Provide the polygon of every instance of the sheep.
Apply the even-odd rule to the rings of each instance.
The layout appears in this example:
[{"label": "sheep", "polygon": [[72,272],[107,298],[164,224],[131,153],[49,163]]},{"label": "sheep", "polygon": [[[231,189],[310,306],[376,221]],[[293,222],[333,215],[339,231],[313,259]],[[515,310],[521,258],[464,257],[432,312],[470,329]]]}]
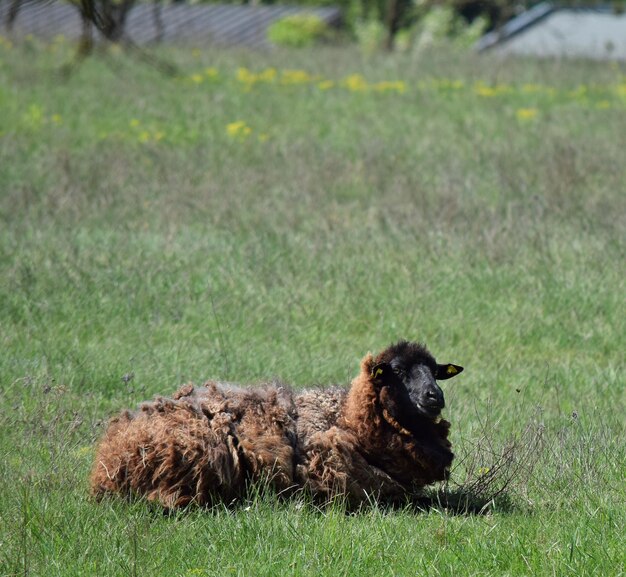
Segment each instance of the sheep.
[{"label": "sheep", "polygon": [[447,479],[453,455],[448,437],[450,423],[439,417],[445,405],[443,393],[436,381],[457,376],[464,368],[451,364],[438,364],[424,345],[401,340],[376,356],[369,354],[361,361],[360,372],[349,388],[335,387],[297,392],[275,381],[252,389],[211,380],[200,387],[185,385],[170,398],[159,397],[140,406],[138,412],[125,411],[111,421],[98,446],[90,480],[92,494],[98,498],[111,493],[144,497],[169,509],[194,504],[204,506],[240,500],[254,483],[265,483],[282,496],[305,490],[316,502],[327,503],[339,497],[353,507],[374,499],[389,502],[401,502],[429,484]]}]

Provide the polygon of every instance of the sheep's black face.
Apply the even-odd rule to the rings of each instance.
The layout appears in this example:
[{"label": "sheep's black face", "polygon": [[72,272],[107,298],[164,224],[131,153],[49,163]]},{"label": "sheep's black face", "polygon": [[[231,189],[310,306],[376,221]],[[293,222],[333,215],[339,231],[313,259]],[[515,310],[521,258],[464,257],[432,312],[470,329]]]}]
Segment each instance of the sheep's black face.
[{"label": "sheep's black face", "polygon": [[400,360],[395,360],[390,364],[399,381],[396,385],[400,398],[416,411],[424,416],[433,418],[438,416],[445,405],[445,401],[443,392],[436,382],[431,367],[424,364],[418,364],[408,367],[404,367]]},{"label": "sheep's black face", "polygon": [[449,378],[461,372],[463,368],[456,365],[439,365],[423,345],[403,341],[387,349],[376,358],[372,374],[373,382],[381,387],[381,400],[385,405],[386,410],[402,425],[410,428],[411,421],[419,417],[431,419],[437,419],[445,405],[444,393],[435,381]]}]

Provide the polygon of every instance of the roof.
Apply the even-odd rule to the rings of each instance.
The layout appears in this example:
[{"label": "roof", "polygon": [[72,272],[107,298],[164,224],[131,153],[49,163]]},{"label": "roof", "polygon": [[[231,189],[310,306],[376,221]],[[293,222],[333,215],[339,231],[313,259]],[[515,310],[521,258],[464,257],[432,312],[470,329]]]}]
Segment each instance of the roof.
[{"label": "roof", "polygon": [[511,54],[562,57],[579,57],[601,60],[605,59],[626,60],[626,14],[616,14],[610,6],[576,6],[570,7],[544,2],[514,18],[499,30],[488,33],[477,43],[478,51],[492,50],[501,54]]},{"label": "roof", "polygon": [[[240,44],[256,47],[270,46],[266,34],[271,23],[286,16],[301,13],[315,14],[331,25],[338,25],[341,20],[341,12],[336,6],[311,9],[284,5],[266,6],[250,6],[218,4],[189,5],[181,3],[162,5],[161,10],[162,29],[160,38],[154,15],[154,3],[139,3],[129,12],[126,27],[126,35],[137,44],[145,44],[159,39],[165,42],[180,41],[199,43]],[[13,34],[24,35],[31,34],[38,37],[51,38],[60,35],[72,40],[80,38],[81,32],[81,23],[78,10],[68,3],[56,1],[24,0],[13,27]],[[0,2],[0,31],[6,32],[5,22],[10,2]]]}]

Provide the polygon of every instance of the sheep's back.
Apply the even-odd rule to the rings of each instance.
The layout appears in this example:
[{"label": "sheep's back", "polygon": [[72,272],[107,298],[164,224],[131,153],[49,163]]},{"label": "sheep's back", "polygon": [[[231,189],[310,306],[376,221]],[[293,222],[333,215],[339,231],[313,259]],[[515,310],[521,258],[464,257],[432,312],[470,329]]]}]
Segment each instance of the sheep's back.
[{"label": "sheep's back", "polygon": [[291,390],[287,387],[276,382],[254,387],[243,387],[235,384],[210,381],[199,387],[184,387],[174,396],[184,400],[189,400],[195,404],[210,421],[223,414],[227,414],[232,420],[233,435],[236,439],[236,444],[246,468],[247,477],[268,482],[277,490],[283,491],[293,487],[294,455],[296,443],[296,411]]},{"label": "sheep's back", "polygon": [[152,401],[142,404],[138,411],[125,411],[111,420],[107,429],[97,448],[96,457],[91,476],[92,493],[99,498],[108,493],[142,496],[160,503],[167,507],[183,506],[192,501],[201,505],[210,504],[215,496],[224,499],[233,499],[244,485],[243,467],[231,433],[233,424],[231,415],[223,414],[209,422],[203,412],[191,401],[158,397]]},{"label": "sheep's back", "polygon": [[341,387],[325,388],[305,390],[294,395],[294,399],[297,410],[297,432],[299,443],[303,445],[316,433],[326,431],[336,426],[347,396],[347,390]]},{"label": "sheep's back", "polygon": [[170,507],[188,503],[209,504],[217,498],[228,501],[244,492],[247,479],[268,481],[274,488],[281,491],[293,486],[294,468],[294,454],[296,442],[295,407],[289,390],[274,384],[250,389],[209,381],[203,386],[185,385],[170,398],[160,397],[142,404],[138,411],[125,411],[111,421],[99,445],[91,478],[92,492],[98,496],[111,492],[142,495]]}]

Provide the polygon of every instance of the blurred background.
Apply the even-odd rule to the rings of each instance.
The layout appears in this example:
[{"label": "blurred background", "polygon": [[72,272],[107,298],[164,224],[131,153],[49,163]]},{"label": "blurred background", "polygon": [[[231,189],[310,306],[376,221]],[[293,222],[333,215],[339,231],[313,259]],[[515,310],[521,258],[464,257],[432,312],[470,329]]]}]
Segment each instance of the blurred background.
[{"label": "blurred background", "polygon": [[355,42],[369,50],[413,50],[445,39],[461,46],[540,55],[568,55],[626,59],[624,0],[608,2],[550,2],[499,0],[314,0],[229,2],[145,0],[4,0],[0,6],[1,28],[9,33],[50,38],[61,35],[73,40],[80,39],[84,50],[88,50],[94,40],[129,41],[142,44],[166,41],[194,42],[261,47],[277,46],[305,46],[320,42]]},{"label": "blurred background", "polygon": [[[378,0],[255,3],[153,2],[134,0],[0,0],[0,575],[243,575],[616,575],[623,574],[626,472],[624,357],[626,346],[626,42],[624,1],[607,4]],[[438,360],[466,367],[459,377],[442,384],[456,459],[449,487],[492,487],[480,514],[458,514],[441,505],[428,512],[369,510],[353,516],[255,497],[238,506],[167,517],[141,503],[92,501],[87,484],[95,444],[110,417],[156,395],[169,395],[185,382],[213,379],[250,384],[276,379],[296,388],[350,383],[364,355],[403,338],[424,341]]]}]

